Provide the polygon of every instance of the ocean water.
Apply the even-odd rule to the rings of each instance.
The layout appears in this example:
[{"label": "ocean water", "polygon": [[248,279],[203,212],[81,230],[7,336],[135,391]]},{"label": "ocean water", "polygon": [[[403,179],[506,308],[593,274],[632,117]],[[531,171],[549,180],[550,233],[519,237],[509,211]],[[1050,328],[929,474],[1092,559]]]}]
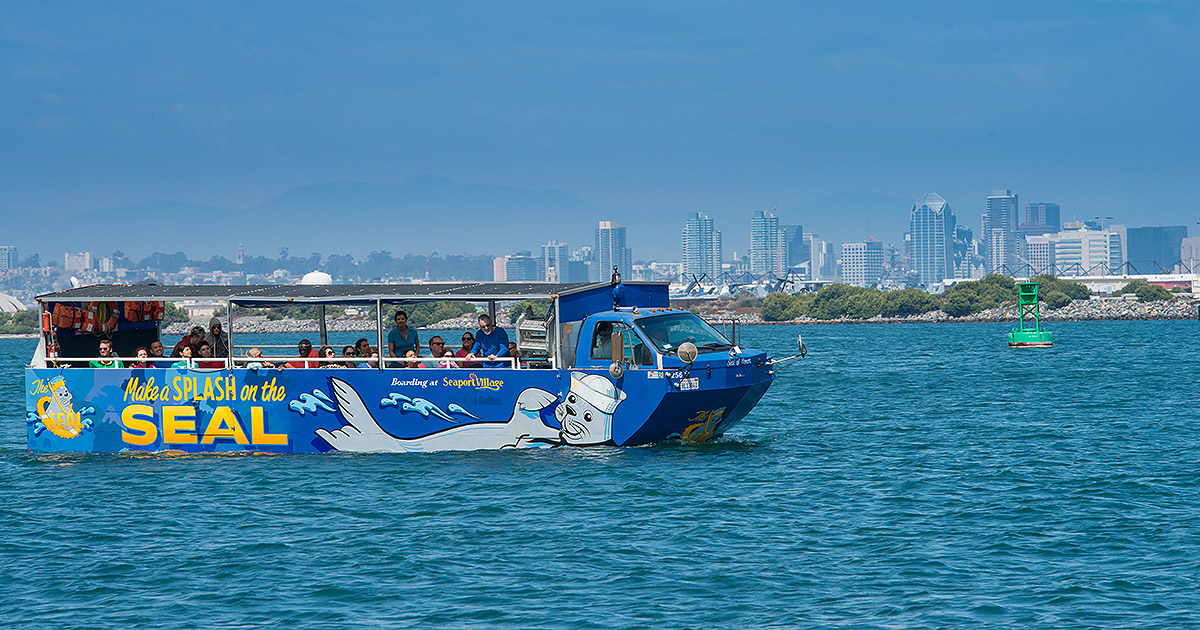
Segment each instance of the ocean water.
[{"label": "ocean water", "polygon": [[810,356],[782,373],[759,407],[718,444],[376,456],[48,456],[26,452],[21,374],[33,341],[0,341],[0,628],[119,627],[230,628],[420,627],[555,628],[1175,628],[1200,627],[1200,321],[1055,323],[1055,349],[1009,350],[1005,324],[854,325],[745,328],[742,343],[787,355],[803,332]]}]

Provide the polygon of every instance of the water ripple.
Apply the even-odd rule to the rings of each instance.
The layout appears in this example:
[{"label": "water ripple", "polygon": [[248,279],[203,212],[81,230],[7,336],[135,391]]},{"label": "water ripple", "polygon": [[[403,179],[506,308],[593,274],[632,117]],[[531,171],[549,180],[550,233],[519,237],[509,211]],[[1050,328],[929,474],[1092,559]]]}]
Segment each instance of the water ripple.
[{"label": "water ripple", "polygon": [[[1172,628],[1195,626],[1200,603],[1200,443],[1195,412],[1200,334],[1194,322],[1055,323],[1059,346],[1048,352],[1012,352],[1003,346],[1007,325],[822,326],[803,329],[810,356],[781,377],[757,410],[728,437],[712,444],[389,456],[44,455],[24,450],[23,365],[33,342],[0,339],[0,565],[5,581],[0,609],[5,628],[156,626],[184,628],[331,627],[457,627],[542,628],[749,627]],[[787,351],[796,328],[747,328],[744,343]]]}]

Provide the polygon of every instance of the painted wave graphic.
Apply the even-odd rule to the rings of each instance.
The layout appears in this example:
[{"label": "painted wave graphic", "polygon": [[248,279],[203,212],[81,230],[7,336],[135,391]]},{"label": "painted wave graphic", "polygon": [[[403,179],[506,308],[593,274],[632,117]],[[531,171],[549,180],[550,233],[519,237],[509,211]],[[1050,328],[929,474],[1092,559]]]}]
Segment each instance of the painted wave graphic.
[{"label": "painted wave graphic", "polygon": [[455,403],[448,405],[449,414],[434,403],[424,398],[411,398],[399,393],[393,392],[386,398],[381,399],[379,404],[380,408],[391,407],[396,407],[404,413],[417,413],[427,418],[431,416],[453,423],[457,423],[461,421],[450,414],[456,414],[475,419],[481,419]]},{"label": "painted wave graphic", "polygon": [[289,402],[289,409],[303,416],[306,413],[316,413],[318,408],[331,412],[335,411],[332,401],[325,393],[318,389],[314,389],[311,393],[301,393],[297,399]]}]

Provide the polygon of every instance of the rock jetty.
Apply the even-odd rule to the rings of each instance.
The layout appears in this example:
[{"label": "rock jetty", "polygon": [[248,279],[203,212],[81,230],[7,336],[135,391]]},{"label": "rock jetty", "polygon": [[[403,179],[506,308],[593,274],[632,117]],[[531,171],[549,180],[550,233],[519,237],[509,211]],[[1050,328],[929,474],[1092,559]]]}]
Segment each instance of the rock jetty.
[{"label": "rock jetty", "polygon": [[[1104,299],[1076,300],[1058,309],[1050,309],[1043,302],[1040,317],[1044,321],[1110,321],[1133,320],[1186,320],[1200,318],[1200,299],[1188,296],[1153,302],[1142,302],[1119,299]],[[803,317],[781,322],[765,322],[756,314],[752,317],[747,314],[723,317],[719,315],[709,318],[717,321],[735,319],[742,324],[804,324],[929,323],[984,322],[1009,322],[1018,320],[1017,305],[1012,303],[961,317],[953,317],[940,310],[911,316],[895,317],[876,316],[869,319],[840,318],[827,320]]]}]

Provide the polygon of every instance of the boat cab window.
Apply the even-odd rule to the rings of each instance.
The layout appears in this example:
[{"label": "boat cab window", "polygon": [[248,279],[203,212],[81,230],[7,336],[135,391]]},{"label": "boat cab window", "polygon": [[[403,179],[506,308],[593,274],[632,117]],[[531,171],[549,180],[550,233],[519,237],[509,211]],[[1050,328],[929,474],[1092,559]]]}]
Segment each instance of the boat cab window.
[{"label": "boat cab window", "polygon": [[638,334],[625,323],[620,321],[601,321],[596,324],[592,338],[590,356],[591,360],[611,362],[612,358],[612,336],[614,332],[620,333],[624,341],[624,360],[630,363],[638,365],[654,365],[653,355]]},{"label": "boat cab window", "polygon": [[698,316],[689,312],[682,312],[650,317],[637,320],[636,324],[655,347],[664,354],[675,354],[682,343],[692,342],[700,352],[708,352],[726,350],[732,347],[731,343],[718,331]]}]

